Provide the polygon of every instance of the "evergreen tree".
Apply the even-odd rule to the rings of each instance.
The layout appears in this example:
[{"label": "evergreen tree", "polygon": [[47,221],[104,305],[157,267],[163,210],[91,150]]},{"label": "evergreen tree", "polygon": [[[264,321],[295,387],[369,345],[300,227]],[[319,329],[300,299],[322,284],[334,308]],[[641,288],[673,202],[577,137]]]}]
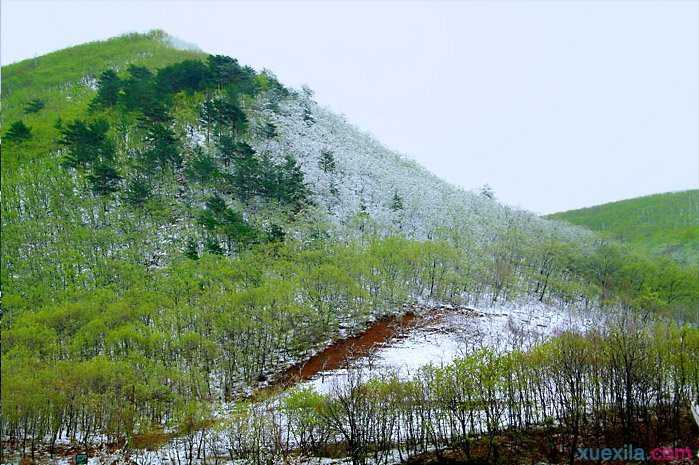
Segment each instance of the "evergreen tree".
[{"label": "evergreen tree", "polygon": [[242,133],[245,129],[247,125],[247,117],[238,104],[234,95],[228,95],[225,97],[205,100],[200,107],[200,112],[199,121],[206,129],[206,134],[207,144],[210,140],[211,133],[215,131],[217,136],[221,137],[228,134],[235,135]]},{"label": "evergreen tree", "polygon": [[197,243],[193,238],[189,238],[185,249],[185,256],[190,259],[193,260],[199,260],[198,247]]},{"label": "evergreen tree", "polygon": [[207,58],[207,62],[209,69],[210,78],[214,85],[220,90],[225,86],[239,78],[242,74],[242,70],[237,60],[227,56],[219,55],[209,55]]},{"label": "evergreen tree", "polygon": [[213,99],[206,99],[202,104],[199,111],[199,123],[205,128],[206,136],[206,143],[209,144],[210,143],[211,135],[214,126],[217,120],[217,109]]},{"label": "evergreen tree", "polygon": [[145,67],[136,65],[130,65],[127,70],[129,77],[123,81],[122,85],[123,91],[119,99],[124,106],[129,111],[139,111],[146,107],[154,107],[158,101],[154,84],[153,73]]},{"label": "evergreen tree", "polygon": [[151,171],[157,168],[162,169],[168,167],[175,168],[179,166],[182,161],[179,142],[176,137],[173,130],[165,124],[161,123],[153,123],[147,125],[145,138],[144,136],[145,149],[141,154],[142,163],[147,170]]},{"label": "evergreen tree", "polygon": [[5,133],[5,139],[9,142],[21,143],[28,140],[32,137],[31,129],[24,122],[20,121],[15,121],[10,127],[10,129]]},{"label": "evergreen tree", "polygon": [[247,118],[245,114],[239,106],[237,102],[237,96],[229,94],[224,98],[217,99],[214,101],[215,111],[215,121],[219,128],[219,132],[226,130],[235,134],[239,134],[245,130],[247,123]]},{"label": "evergreen tree", "polygon": [[336,173],[336,163],[335,158],[332,152],[325,150],[321,151],[321,156],[319,160],[319,166],[322,170],[324,172],[328,174]]},{"label": "evergreen tree", "polygon": [[222,230],[229,242],[229,250],[232,249],[232,242],[239,244],[242,248],[253,242],[256,238],[257,234],[255,230],[246,222],[241,213],[235,210],[228,208],[223,215]]},{"label": "evergreen tree", "polygon": [[186,60],[167,66],[158,70],[155,80],[158,91],[162,94],[174,94],[183,91],[190,94],[206,89],[212,78],[209,68],[205,64],[198,60]]},{"label": "evergreen tree", "polygon": [[118,102],[120,93],[123,87],[123,83],[114,70],[110,69],[103,72],[98,79],[97,88],[97,94],[92,102],[92,106],[98,108],[114,107]]},{"label": "evergreen tree", "polygon": [[254,69],[249,66],[245,66],[236,80],[232,83],[228,85],[227,89],[234,89],[238,94],[245,95],[254,96],[258,94],[260,90],[259,83],[257,77],[258,76]]},{"label": "evergreen tree", "polygon": [[396,211],[404,210],[402,209],[404,208],[402,199],[398,193],[399,192],[395,191],[391,203],[391,210]]},{"label": "evergreen tree", "polygon": [[137,176],[129,181],[126,193],[125,200],[130,204],[137,207],[142,207],[145,203],[152,195],[152,187],[146,176]]},{"label": "evergreen tree", "polygon": [[223,249],[218,241],[214,237],[210,237],[206,240],[204,248],[206,252],[217,255],[223,255],[224,253]]},{"label": "evergreen tree", "polygon": [[268,242],[284,242],[286,237],[286,233],[281,226],[276,224],[272,224],[269,229],[268,234]]},{"label": "evergreen tree", "polygon": [[210,231],[214,231],[215,229],[223,224],[223,218],[227,209],[227,207],[224,199],[217,195],[213,195],[206,200],[205,204],[205,208],[201,213],[199,217],[199,223]]},{"label": "evergreen tree", "polygon": [[69,167],[76,168],[85,167],[94,163],[109,163],[115,158],[115,145],[108,135],[109,127],[109,123],[103,119],[98,119],[94,121],[86,123],[81,120],[77,120],[65,126],[61,129],[62,136],[59,143],[65,147],[68,152],[63,161],[64,165]]},{"label": "evergreen tree", "polygon": [[274,164],[267,158],[263,166],[262,179],[262,185],[265,196],[280,203],[292,206],[294,210],[299,211],[308,201],[308,197],[310,192],[305,182],[301,167],[293,156],[287,155],[281,165]]},{"label": "evergreen tree", "polygon": [[229,178],[232,184],[233,189],[239,199],[244,202],[248,201],[254,196],[262,192],[263,186],[263,173],[261,163],[255,155],[254,151],[247,143],[240,143],[235,145],[232,158],[233,172]]},{"label": "evergreen tree", "polygon": [[205,152],[199,147],[196,147],[194,156],[190,162],[187,171],[187,177],[195,181],[204,183],[213,181],[218,177],[219,173],[215,160],[209,154]]},{"label": "evergreen tree", "polygon": [[223,162],[224,166],[229,167],[235,158],[238,148],[237,143],[231,135],[223,134],[216,140],[216,145],[218,156],[221,162]]},{"label": "evergreen tree", "polygon": [[92,191],[97,195],[108,195],[118,190],[121,179],[121,177],[116,169],[111,165],[104,162],[100,162],[93,167],[87,177],[88,181],[90,182]]},{"label": "evergreen tree", "polygon": [[24,110],[25,114],[29,114],[36,113],[43,109],[45,107],[45,103],[42,99],[35,98],[30,101],[24,108]]},{"label": "evergreen tree", "polygon": [[236,243],[241,249],[255,240],[257,236],[257,232],[247,223],[240,212],[228,207],[223,199],[219,195],[215,195],[207,199],[205,209],[200,213],[198,221],[210,233],[223,235],[228,243],[228,251],[234,250]]}]

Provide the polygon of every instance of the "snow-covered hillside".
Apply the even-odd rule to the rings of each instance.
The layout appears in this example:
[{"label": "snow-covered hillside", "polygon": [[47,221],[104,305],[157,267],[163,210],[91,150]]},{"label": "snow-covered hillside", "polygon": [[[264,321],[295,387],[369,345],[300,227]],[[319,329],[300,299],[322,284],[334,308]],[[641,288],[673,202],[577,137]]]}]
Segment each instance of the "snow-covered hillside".
[{"label": "snow-covered hillside", "polygon": [[[268,100],[259,101],[251,113],[251,118],[258,129],[271,122],[275,126],[276,138],[257,137],[253,145],[258,152],[266,152],[279,157],[290,153],[299,161],[316,201],[345,233],[356,229],[360,214],[364,212],[378,232],[401,232],[408,237],[418,239],[434,238],[447,229],[468,234],[470,238],[486,240],[499,229],[516,227],[531,232],[545,231],[558,237],[571,239],[585,235],[583,231],[555,222],[542,219],[530,213],[509,208],[481,194],[456,187],[439,178],[412,160],[385,147],[369,134],[358,129],[342,117],[315,103],[307,92],[293,95],[271,109]],[[323,164],[326,157],[331,157],[335,164],[330,168]]]}]

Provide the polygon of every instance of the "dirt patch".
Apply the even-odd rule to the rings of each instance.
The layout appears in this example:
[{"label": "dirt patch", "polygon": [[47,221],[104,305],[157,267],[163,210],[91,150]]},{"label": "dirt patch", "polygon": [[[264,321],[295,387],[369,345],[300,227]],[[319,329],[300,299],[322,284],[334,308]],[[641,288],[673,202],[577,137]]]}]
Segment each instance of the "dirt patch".
[{"label": "dirt patch", "polygon": [[308,359],[289,368],[280,378],[276,385],[287,387],[312,378],[319,372],[333,370],[346,366],[348,362],[368,355],[381,346],[390,341],[405,335],[408,330],[416,328],[424,319],[411,311],[401,316],[389,316],[375,322],[366,330],[358,335],[336,341],[317,354]]}]

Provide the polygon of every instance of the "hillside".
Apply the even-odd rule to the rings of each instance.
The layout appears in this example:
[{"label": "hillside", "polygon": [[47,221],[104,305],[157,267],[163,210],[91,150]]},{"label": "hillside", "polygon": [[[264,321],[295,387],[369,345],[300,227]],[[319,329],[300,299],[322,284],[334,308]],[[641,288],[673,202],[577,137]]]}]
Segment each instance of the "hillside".
[{"label": "hillside", "polygon": [[699,189],[681,192],[658,194],[604,204],[592,207],[568,211],[549,215],[548,218],[561,220],[596,231],[631,244],[646,252],[656,255],[667,255],[683,263],[692,264],[699,264]]},{"label": "hillside", "polygon": [[[323,234],[343,240],[369,234],[381,236],[396,234],[412,239],[453,238],[484,246],[494,240],[524,235],[533,240],[585,238],[584,232],[501,206],[490,199],[447,184],[413,162],[382,147],[378,142],[313,101],[311,92],[286,89],[268,72],[257,73],[232,61],[233,72],[244,74],[234,91],[187,81],[203,71],[208,54],[173,48],[173,39],[159,30],[145,35],[133,34],[101,42],[78,46],[3,68],[3,124],[6,128],[3,153],[4,273],[14,273],[14,283],[42,301],[65,288],[66,269],[80,270],[71,278],[88,287],[113,273],[103,260],[163,266],[189,251],[235,255],[243,244],[256,244],[272,234],[288,234],[301,241],[322,224]],[[239,225],[203,224],[200,217],[210,200],[221,201],[242,216]],[[111,103],[95,105],[104,71],[115,71],[114,79],[134,88],[133,98],[116,89]],[[95,156],[84,146],[95,143],[96,138],[110,154],[93,161],[80,159]],[[19,122],[29,128],[32,137],[12,141],[12,125]],[[156,83],[163,68],[171,74],[167,86]],[[248,237],[237,242],[230,230],[244,228]],[[216,121],[217,105],[229,112]],[[102,123],[103,129],[89,126],[90,121]],[[280,181],[291,183],[280,191]],[[295,181],[298,192],[290,192]]]},{"label": "hillside", "polygon": [[[269,71],[252,69],[231,57],[175,48],[178,42],[158,30],[74,47],[2,68],[2,440],[14,451],[54,450],[55,444],[112,445],[154,451],[171,439],[175,453],[188,446],[187,463],[193,463],[194,442],[205,450],[204,434],[228,411],[240,437],[228,439],[253,463],[271,463],[261,450],[279,454],[279,444],[267,423],[255,423],[257,405],[242,401],[339,339],[362,333],[370,325],[406,315],[411,310],[473,305],[515,308],[529,302],[560,315],[564,312],[665,316],[695,322],[699,290],[698,270],[644,254],[582,228],[503,206],[489,196],[451,186],[408,158],[394,152],[314,100],[312,90],[288,88]],[[478,352],[484,373],[512,364],[486,350]],[[525,372],[555,372],[547,357],[535,356]],[[514,327],[511,342],[525,345]],[[247,445],[255,427],[260,440]],[[491,401],[505,395],[494,387]]]}]

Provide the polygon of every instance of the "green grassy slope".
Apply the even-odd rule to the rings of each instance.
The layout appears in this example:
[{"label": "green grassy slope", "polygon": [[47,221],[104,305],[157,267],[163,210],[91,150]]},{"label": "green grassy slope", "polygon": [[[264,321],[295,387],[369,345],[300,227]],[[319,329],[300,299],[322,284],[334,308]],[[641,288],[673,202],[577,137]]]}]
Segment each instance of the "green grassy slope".
[{"label": "green grassy slope", "polygon": [[[48,155],[54,149],[59,133],[54,126],[59,115],[65,122],[83,114],[94,95],[94,81],[102,71],[112,68],[122,70],[132,63],[154,69],[190,58],[205,58],[206,54],[196,51],[175,49],[170,44],[168,35],[158,30],[143,34],[128,34],[103,41],[98,41],[79,45],[2,67],[2,107],[1,120],[3,132],[14,122],[20,120],[30,127],[34,136],[23,148],[21,152],[4,150],[2,155],[3,175],[10,174],[16,163]],[[25,113],[24,108],[32,99],[41,99],[46,106],[36,113]]]},{"label": "green grassy slope", "polygon": [[593,207],[552,214],[549,218],[566,221],[573,224],[587,227],[595,231],[608,234],[613,237],[622,240],[650,253],[667,255],[685,263],[699,263],[699,190],[688,191],[658,194],[609,203]]}]

